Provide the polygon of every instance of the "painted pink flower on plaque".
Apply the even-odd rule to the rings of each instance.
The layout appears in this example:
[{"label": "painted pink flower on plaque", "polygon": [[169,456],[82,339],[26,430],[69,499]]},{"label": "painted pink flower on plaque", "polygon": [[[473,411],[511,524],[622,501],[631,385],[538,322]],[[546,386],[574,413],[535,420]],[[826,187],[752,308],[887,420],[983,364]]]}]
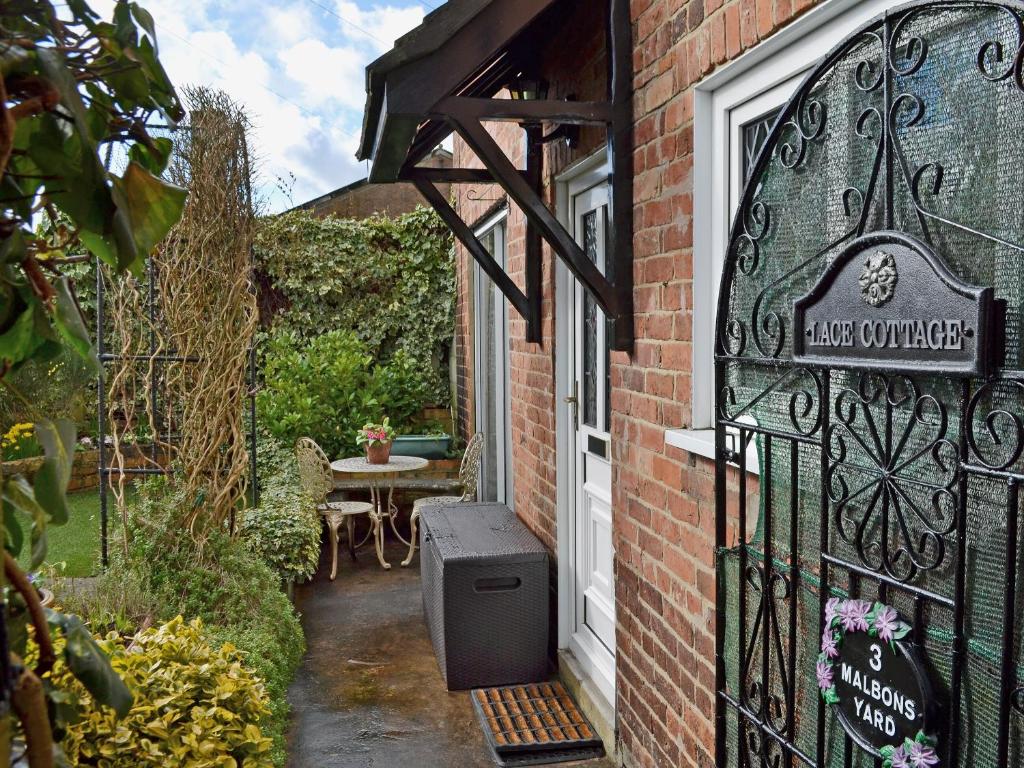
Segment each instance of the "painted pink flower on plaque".
[{"label": "painted pink flower on plaque", "polygon": [[931,768],[939,764],[939,759],[934,749],[930,746],[916,742],[911,745],[908,757],[908,761],[910,768]]},{"label": "painted pink flower on plaque", "polygon": [[816,675],[819,688],[823,690],[827,690],[832,687],[833,681],[833,670],[831,665],[826,661],[818,661],[816,665]]},{"label": "painted pink flower on plaque", "polygon": [[839,655],[838,644],[836,635],[828,626],[822,636],[821,652],[831,659],[836,659]]},{"label": "painted pink flower on plaque", "polygon": [[838,615],[838,611],[841,600],[838,598],[833,597],[826,602],[825,613],[825,622],[826,626],[830,626],[834,618]]},{"label": "painted pink flower on plaque", "polygon": [[878,633],[879,638],[885,642],[891,642],[900,626],[900,621],[896,610],[891,607],[886,606],[877,612],[874,622],[874,627]]},{"label": "painted pink flower on plaque", "polygon": [[869,626],[866,618],[872,607],[870,602],[858,600],[849,600],[839,606],[839,615],[844,631],[867,631]]},{"label": "painted pink flower on plaque", "polygon": [[910,762],[909,764],[907,754],[903,746],[901,746],[894,751],[890,758],[891,764],[891,768],[912,768]]}]

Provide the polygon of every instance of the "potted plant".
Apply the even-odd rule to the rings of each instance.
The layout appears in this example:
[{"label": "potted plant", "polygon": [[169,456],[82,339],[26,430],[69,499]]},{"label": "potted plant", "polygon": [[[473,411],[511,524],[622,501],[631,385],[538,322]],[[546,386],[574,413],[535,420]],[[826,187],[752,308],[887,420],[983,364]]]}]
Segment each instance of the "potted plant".
[{"label": "potted plant", "polygon": [[365,445],[368,464],[385,464],[389,463],[392,444],[396,434],[395,430],[390,425],[389,420],[386,416],[380,424],[366,424],[357,432],[357,445]]}]

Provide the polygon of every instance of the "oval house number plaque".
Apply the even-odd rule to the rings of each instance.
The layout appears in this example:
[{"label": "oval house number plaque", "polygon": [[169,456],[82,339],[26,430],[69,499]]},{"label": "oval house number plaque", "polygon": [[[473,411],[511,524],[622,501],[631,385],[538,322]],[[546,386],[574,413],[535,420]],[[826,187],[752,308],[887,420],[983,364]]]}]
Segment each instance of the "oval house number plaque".
[{"label": "oval house number plaque", "polygon": [[818,685],[825,702],[833,707],[840,724],[860,747],[881,758],[884,768],[932,768],[940,764],[930,726],[933,696],[924,667],[913,644],[906,639],[911,627],[900,618],[896,610],[881,603],[858,600],[841,600],[836,598],[828,601],[820,652],[816,667]]}]

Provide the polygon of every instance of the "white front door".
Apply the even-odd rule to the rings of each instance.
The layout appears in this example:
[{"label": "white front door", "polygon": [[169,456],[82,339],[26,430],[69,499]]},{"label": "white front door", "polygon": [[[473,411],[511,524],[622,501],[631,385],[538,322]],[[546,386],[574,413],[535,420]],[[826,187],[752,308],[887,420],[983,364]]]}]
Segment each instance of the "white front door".
[{"label": "white front door", "polygon": [[[573,393],[570,397],[570,422],[575,432],[569,442],[574,454],[569,464],[573,475],[571,508],[572,516],[572,630],[570,648],[610,703],[615,704],[615,601],[612,523],[609,364],[606,319],[594,299],[577,284],[573,292]],[[609,195],[604,181],[572,196],[571,210],[575,237],[587,256],[602,272],[606,271],[606,239]]]}]

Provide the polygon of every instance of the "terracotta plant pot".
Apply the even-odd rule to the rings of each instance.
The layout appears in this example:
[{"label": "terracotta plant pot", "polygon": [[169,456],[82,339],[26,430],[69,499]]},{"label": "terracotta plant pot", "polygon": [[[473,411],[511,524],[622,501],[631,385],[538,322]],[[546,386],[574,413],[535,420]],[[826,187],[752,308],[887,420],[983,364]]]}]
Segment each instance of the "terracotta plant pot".
[{"label": "terracotta plant pot", "polygon": [[366,449],[367,460],[369,464],[380,465],[389,463],[392,445],[391,441],[384,443],[372,444],[367,444]]}]

